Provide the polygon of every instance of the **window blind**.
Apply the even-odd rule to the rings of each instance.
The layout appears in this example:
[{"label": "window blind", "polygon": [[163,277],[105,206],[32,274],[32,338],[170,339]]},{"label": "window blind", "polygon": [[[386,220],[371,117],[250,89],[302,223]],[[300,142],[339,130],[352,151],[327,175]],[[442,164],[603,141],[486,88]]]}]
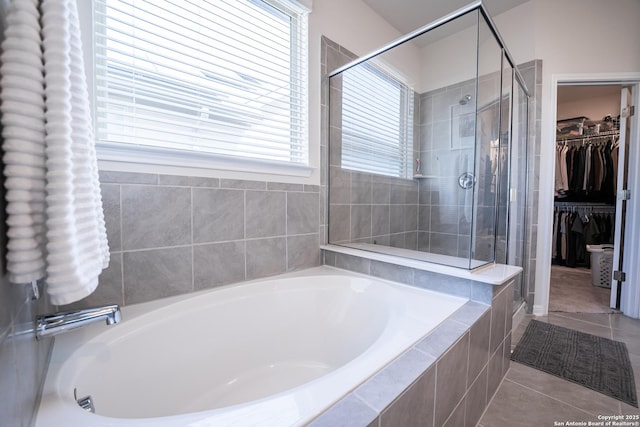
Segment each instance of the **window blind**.
[{"label": "window blind", "polygon": [[363,64],[346,70],[342,75],[342,166],[349,169],[397,177],[409,177],[412,171],[413,113],[413,90],[382,70],[371,64]]},{"label": "window blind", "polygon": [[307,120],[307,11],[290,0],[94,0],[94,43],[96,136],[99,146],[131,146],[192,152],[204,155],[304,164],[308,164]]}]

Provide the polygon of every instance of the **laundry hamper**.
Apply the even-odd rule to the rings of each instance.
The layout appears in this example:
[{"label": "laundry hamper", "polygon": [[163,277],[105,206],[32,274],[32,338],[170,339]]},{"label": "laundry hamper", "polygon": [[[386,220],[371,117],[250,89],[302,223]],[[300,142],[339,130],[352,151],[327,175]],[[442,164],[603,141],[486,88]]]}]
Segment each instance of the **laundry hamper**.
[{"label": "laundry hamper", "polygon": [[609,288],[611,287],[613,259],[613,245],[587,245],[587,251],[590,252],[591,269],[592,277],[592,285],[600,287]]}]

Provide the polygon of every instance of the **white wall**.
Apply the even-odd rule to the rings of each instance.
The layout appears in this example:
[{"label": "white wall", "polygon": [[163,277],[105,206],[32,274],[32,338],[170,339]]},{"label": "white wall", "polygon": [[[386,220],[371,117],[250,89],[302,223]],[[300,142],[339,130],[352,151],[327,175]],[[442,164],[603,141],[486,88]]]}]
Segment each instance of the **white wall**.
[{"label": "white wall", "polygon": [[[320,39],[323,35],[359,56],[364,56],[404,36],[384,20],[362,1],[358,0],[318,0],[314,2],[313,10],[309,17],[310,59],[310,81],[312,86],[320,87],[321,79],[319,75],[320,63]],[[420,75],[420,64],[418,60],[418,48],[411,43],[407,43],[382,55],[383,62],[392,69],[405,77],[411,82],[418,82]]]},{"label": "white wall", "polygon": [[543,69],[544,74],[551,73],[591,73],[615,71],[640,71],[640,50],[637,45],[640,38],[640,2],[636,0],[564,0],[560,1],[548,0],[533,0],[535,5],[535,58],[544,60]]},{"label": "white wall", "polygon": [[476,77],[477,71],[477,13],[460,18],[472,26],[463,29],[449,36],[427,45],[422,48],[420,53],[422,78],[419,92],[422,93],[465,81]]},{"label": "white wall", "polygon": [[315,0],[313,6],[313,10],[309,18],[310,30],[310,41],[313,50],[314,43],[319,48],[321,34],[349,49],[357,55],[364,55],[400,37],[400,33],[360,0]]},{"label": "white wall", "polygon": [[[477,26],[473,26],[424,47],[421,54],[422,68],[422,82],[419,92],[424,92],[468,80],[476,76],[476,48]],[[530,1],[492,18],[505,42],[510,53],[517,65],[534,59],[535,49],[535,30],[534,21],[530,19],[534,11],[534,2]],[[495,70],[495,60],[487,55],[481,55],[481,66],[487,73]]]},{"label": "white wall", "polygon": [[536,59],[535,54],[535,49],[536,29],[535,22],[532,18],[534,13],[534,1],[532,0],[496,16],[491,16],[497,28],[516,64],[522,64],[531,60]]}]

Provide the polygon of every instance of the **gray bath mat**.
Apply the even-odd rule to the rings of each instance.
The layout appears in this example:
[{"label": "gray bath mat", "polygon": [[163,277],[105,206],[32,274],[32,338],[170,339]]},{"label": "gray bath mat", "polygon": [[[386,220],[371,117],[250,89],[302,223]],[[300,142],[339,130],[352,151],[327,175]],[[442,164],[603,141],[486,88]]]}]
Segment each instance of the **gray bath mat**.
[{"label": "gray bath mat", "polygon": [[511,356],[512,360],[581,385],[634,406],[638,408],[634,376],[627,349],[624,343],[546,323],[532,320]]}]

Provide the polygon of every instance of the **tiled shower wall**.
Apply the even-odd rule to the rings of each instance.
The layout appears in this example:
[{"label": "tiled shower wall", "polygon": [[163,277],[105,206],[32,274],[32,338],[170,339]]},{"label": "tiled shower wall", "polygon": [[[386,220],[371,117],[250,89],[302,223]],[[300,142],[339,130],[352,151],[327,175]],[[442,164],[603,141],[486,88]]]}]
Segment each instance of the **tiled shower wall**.
[{"label": "tiled shower wall", "polygon": [[[371,243],[407,249],[418,249],[418,196],[419,185],[417,181],[379,175],[341,168],[342,131],[341,126],[341,77],[337,76],[325,84],[329,87],[331,104],[327,107],[328,100],[323,98],[323,108],[327,108],[330,135],[328,160],[329,164],[329,208],[332,220],[329,226],[329,238],[332,243]],[[357,58],[351,52],[323,37],[322,41],[322,76]],[[414,113],[417,119],[419,112],[419,101],[416,93],[414,109]],[[417,125],[414,131],[415,146],[417,146],[418,130]]]},{"label": "tiled shower wall", "polygon": [[[328,158],[330,163],[329,184],[329,207],[333,220],[329,226],[329,237],[332,243],[373,243],[466,258],[470,255],[473,190],[462,189],[457,182],[461,173],[474,171],[475,163],[473,138],[466,144],[452,146],[452,110],[465,95],[476,95],[476,83],[474,79],[421,94],[415,94],[414,158],[420,157],[422,178],[416,179],[393,178],[341,169],[341,114],[339,101],[328,106],[330,145]],[[479,186],[476,215],[476,224],[483,230],[478,235],[475,251],[476,259],[490,259],[493,246],[493,236],[495,200],[491,188],[491,173],[476,171]],[[327,72],[336,69],[355,58],[349,51],[323,37],[323,49],[328,61]],[[479,78],[480,94],[499,94],[500,73]],[[340,99],[341,81],[339,76],[326,83],[331,100]],[[455,114],[474,113],[475,100],[466,107],[455,110]]]},{"label": "tiled shower wall", "polygon": [[100,285],[93,294],[75,305],[84,306],[112,303],[127,305],[273,275],[320,265],[320,229],[321,215],[319,186],[309,185],[135,173],[101,172],[100,178],[111,257],[109,268],[100,276]]},{"label": "tiled shower wall", "polygon": [[[535,295],[535,275],[537,259],[537,248],[538,222],[537,214],[540,195],[540,181],[541,159],[540,153],[541,147],[542,60],[534,60],[518,66],[530,94],[528,133],[529,133],[527,158],[528,170],[527,169],[528,181],[526,217],[526,227],[524,236],[525,246],[524,253],[526,262],[523,273],[524,289],[524,296],[527,300],[527,312],[532,313]],[[546,259],[541,262],[550,262]]]},{"label": "tiled shower wall", "polygon": [[[445,106],[455,104],[465,94],[474,92],[473,83],[465,82],[432,91],[421,95],[421,130],[420,137],[422,162],[425,166],[424,175],[431,175],[430,170],[447,175],[441,171],[454,171],[447,179],[435,178],[421,179],[420,194],[430,194],[431,198],[431,245],[434,237],[444,232],[440,241],[444,241],[444,246],[438,246],[439,240],[431,251],[455,255],[455,246],[457,242],[458,256],[467,256],[468,247],[466,243],[470,229],[464,208],[468,201],[464,199],[469,195],[457,185],[457,173],[461,173],[467,163],[471,171],[473,167],[473,154],[463,150],[449,150],[451,122],[447,117],[437,115],[436,111],[446,111]],[[523,239],[515,243],[524,245],[523,257],[517,259],[518,264],[524,267],[523,276],[516,281],[515,291],[517,301],[521,292],[528,302],[527,311],[532,312],[535,293],[536,248],[538,223],[537,214],[539,195],[541,122],[542,60],[536,60],[519,65],[518,68],[530,93],[528,124],[526,209],[526,217],[523,224],[518,217],[518,225],[524,227]],[[480,213],[483,209],[487,210],[485,217],[492,218],[493,204],[489,203],[482,208],[482,200],[494,200],[485,197],[487,192],[479,191]],[[499,240],[496,250],[499,262],[505,262],[505,249],[504,240]],[[491,76],[486,76],[484,84],[498,84],[497,80],[491,83]],[[475,250],[489,249],[490,242]],[[421,198],[421,216],[427,214],[422,210],[424,205]],[[525,282],[521,288],[519,280]],[[484,89],[485,94],[492,91]],[[438,215],[435,221],[433,215]],[[420,228],[421,236],[424,230]]]},{"label": "tiled shower wall", "polygon": [[420,156],[424,178],[420,179],[420,211],[419,246],[420,250],[452,256],[469,257],[471,229],[471,208],[473,201],[473,190],[464,190],[458,184],[458,176],[464,172],[474,171],[474,153],[473,146],[462,146],[451,149],[451,135],[452,119],[449,113],[452,106],[459,105],[459,100],[466,94],[475,94],[475,81],[468,81],[420,94]]},{"label": "tiled shower wall", "polygon": [[418,235],[418,182],[347,170],[335,165],[330,165],[330,203],[329,208],[332,220],[329,226],[329,237],[332,243],[352,242],[357,243],[371,243],[407,249],[417,249]]}]

